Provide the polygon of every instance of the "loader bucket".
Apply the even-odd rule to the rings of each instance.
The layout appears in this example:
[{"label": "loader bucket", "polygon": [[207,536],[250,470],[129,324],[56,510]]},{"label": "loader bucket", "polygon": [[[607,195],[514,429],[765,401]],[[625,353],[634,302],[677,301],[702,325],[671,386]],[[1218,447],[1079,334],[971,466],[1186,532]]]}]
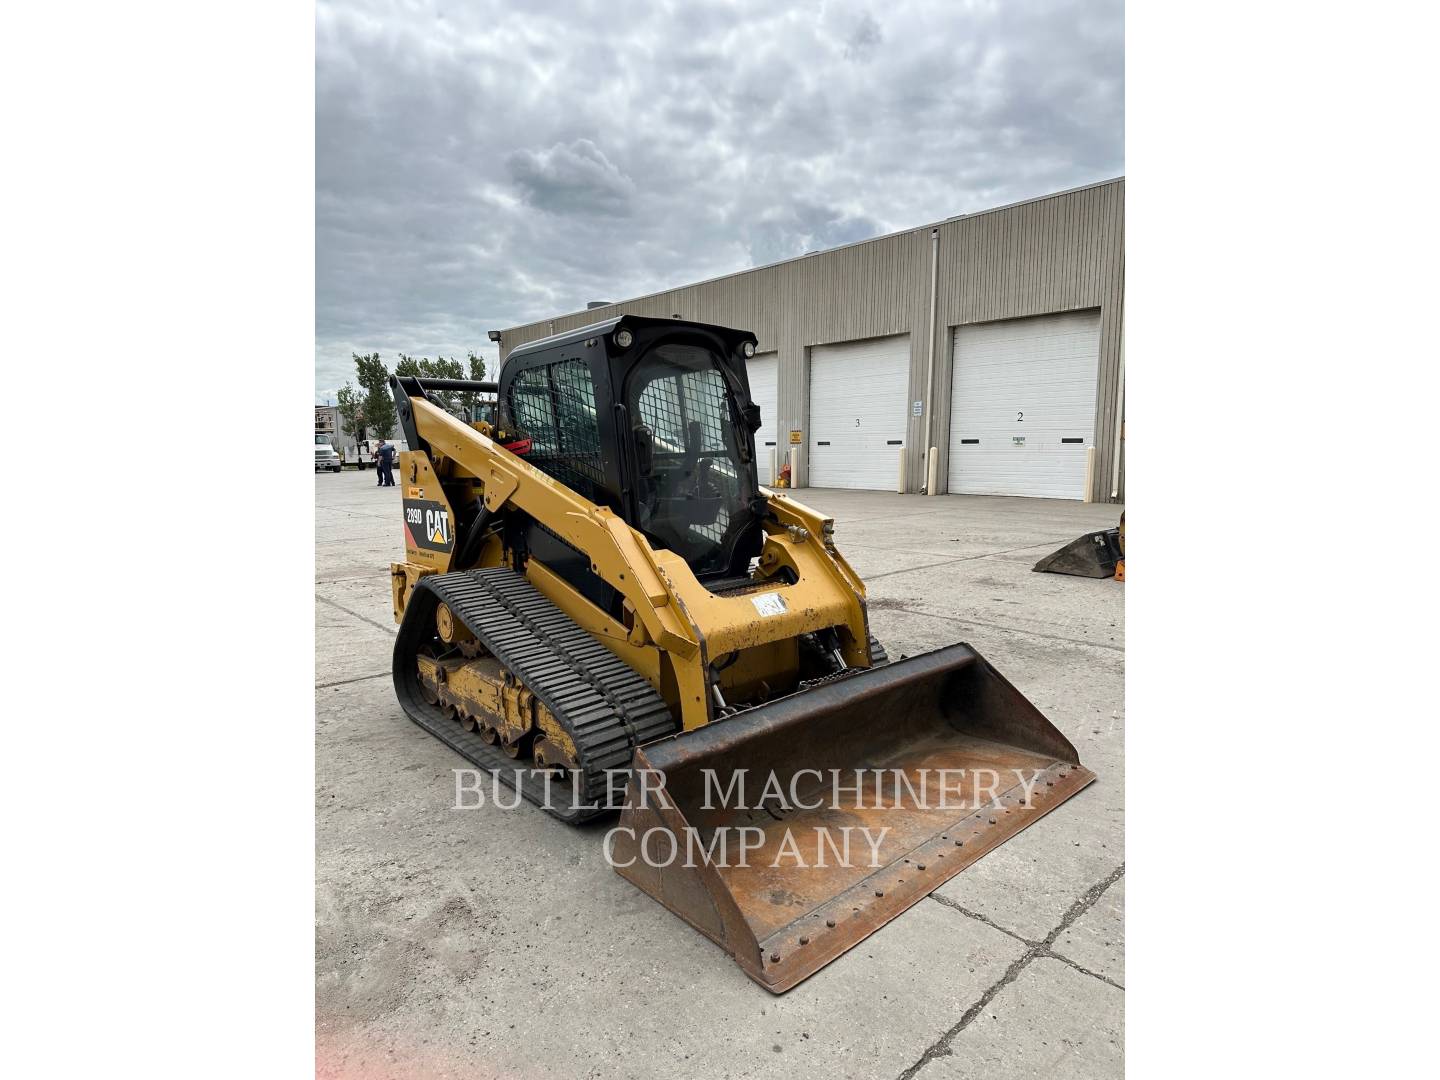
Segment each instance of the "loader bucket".
[{"label": "loader bucket", "polygon": [[1096,578],[1114,578],[1117,562],[1123,554],[1118,528],[1085,534],[1038,561],[1032,569],[1036,572],[1050,572]]},{"label": "loader bucket", "polygon": [[1078,763],[1074,747],[1034,706],[968,645],[960,644],[859,672],[637,749],[624,809],[611,841],[611,860],[618,872],[728,951],[750,977],[775,994],[794,986],[910,907],[951,877],[1091,782],[1095,775]]}]

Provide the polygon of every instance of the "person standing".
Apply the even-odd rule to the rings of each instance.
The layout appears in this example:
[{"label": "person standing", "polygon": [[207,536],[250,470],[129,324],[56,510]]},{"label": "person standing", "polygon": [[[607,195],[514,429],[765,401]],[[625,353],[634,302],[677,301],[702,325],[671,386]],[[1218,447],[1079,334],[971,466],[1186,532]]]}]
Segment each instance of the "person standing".
[{"label": "person standing", "polygon": [[395,486],[392,471],[395,455],[395,448],[382,439],[376,452],[377,462],[377,484],[381,486]]}]

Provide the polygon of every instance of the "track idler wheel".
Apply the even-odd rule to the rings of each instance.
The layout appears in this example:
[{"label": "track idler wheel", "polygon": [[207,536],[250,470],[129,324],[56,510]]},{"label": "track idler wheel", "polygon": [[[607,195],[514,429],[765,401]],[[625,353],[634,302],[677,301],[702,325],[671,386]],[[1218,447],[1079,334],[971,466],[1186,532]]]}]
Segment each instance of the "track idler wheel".
[{"label": "track idler wheel", "polygon": [[518,738],[508,742],[501,740],[500,744],[503,751],[509,758],[516,759],[529,755],[534,740],[532,733],[528,732]]}]

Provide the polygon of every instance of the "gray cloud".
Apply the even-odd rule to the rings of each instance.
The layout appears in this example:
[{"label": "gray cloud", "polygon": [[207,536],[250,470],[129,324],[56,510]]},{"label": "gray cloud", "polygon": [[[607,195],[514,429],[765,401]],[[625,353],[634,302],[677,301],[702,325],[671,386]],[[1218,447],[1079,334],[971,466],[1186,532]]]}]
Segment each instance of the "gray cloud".
[{"label": "gray cloud", "polygon": [[532,206],[556,213],[578,215],[623,216],[629,212],[636,190],[634,182],[618,170],[589,139],[577,139],[567,145],[557,145],[542,151],[523,149],[506,156],[505,162],[510,175]]},{"label": "gray cloud", "polygon": [[846,56],[857,57],[864,55],[875,46],[879,45],[883,36],[880,25],[869,12],[864,12],[847,42]]},{"label": "gray cloud", "polygon": [[485,331],[582,308],[587,300],[624,298],[1119,174],[1123,169],[1123,8],[1120,0],[893,0],[884,6],[843,0],[779,5],[767,0],[620,5],[562,0],[381,3],[377,0],[320,1],[317,10],[316,134],[317,398],[324,399],[353,374],[350,352],[463,355],[469,348],[496,357]]}]

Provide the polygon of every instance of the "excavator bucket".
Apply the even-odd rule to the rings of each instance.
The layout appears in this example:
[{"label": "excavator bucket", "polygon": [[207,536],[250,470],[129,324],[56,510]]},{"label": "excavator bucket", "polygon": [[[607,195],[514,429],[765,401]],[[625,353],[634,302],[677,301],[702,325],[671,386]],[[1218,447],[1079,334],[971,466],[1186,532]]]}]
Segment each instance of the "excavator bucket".
[{"label": "excavator bucket", "polygon": [[638,749],[622,815],[611,840],[611,860],[618,872],[728,951],[750,977],[775,994],[789,989],[871,934],[979,858],[1090,783],[1095,775],[1079,764],[1074,746],[972,647],[959,644],[858,672]]},{"label": "excavator bucket", "polygon": [[1115,576],[1117,562],[1124,556],[1120,529],[1110,529],[1085,534],[1038,561],[1032,569],[1036,572],[1049,572],[1096,578],[1110,578]]}]

